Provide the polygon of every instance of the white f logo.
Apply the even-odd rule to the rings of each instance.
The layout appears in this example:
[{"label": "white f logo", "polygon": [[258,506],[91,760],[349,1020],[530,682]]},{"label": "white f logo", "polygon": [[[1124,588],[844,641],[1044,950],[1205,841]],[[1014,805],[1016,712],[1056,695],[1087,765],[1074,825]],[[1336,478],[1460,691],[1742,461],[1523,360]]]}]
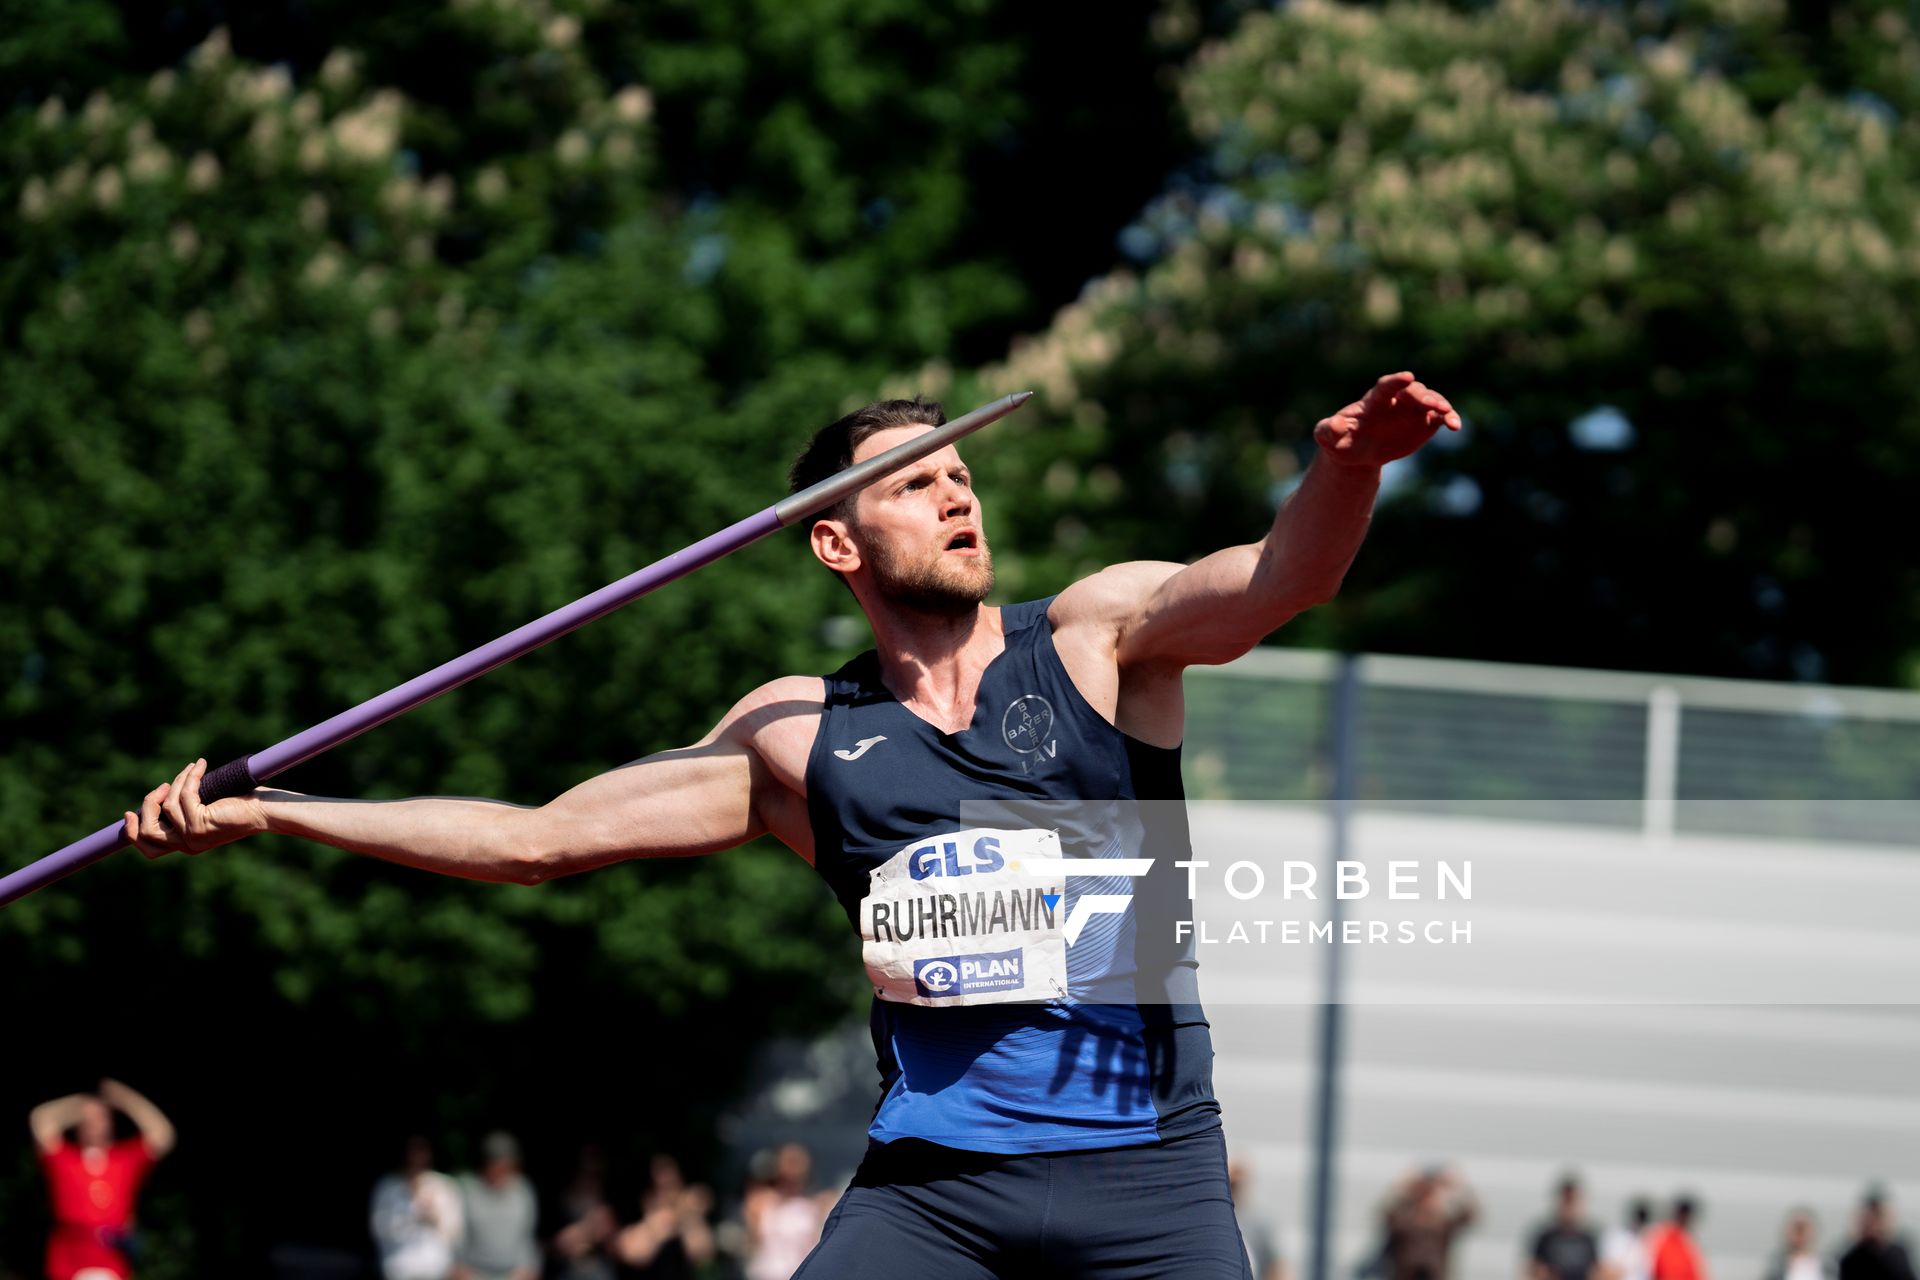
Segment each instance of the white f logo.
[{"label": "white f logo", "polygon": [[[1024,868],[1042,876],[1077,877],[1083,878],[1121,876],[1137,878],[1147,875],[1153,864],[1154,859],[1098,858],[1075,858],[1071,859],[1024,859]],[[1078,897],[1064,924],[1064,938],[1069,947],[1075,943],[1090,917],[1101,914],[1123,914],[1131,903],[1131,894],[1089,894]]]}]

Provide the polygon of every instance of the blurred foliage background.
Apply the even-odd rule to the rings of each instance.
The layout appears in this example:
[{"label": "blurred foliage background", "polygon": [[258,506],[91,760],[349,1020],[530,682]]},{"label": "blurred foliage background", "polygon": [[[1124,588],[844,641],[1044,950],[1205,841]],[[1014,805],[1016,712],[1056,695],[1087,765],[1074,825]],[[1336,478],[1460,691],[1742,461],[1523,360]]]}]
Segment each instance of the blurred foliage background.
[{"label": "blurred foliage background", "polygon": [[[1043,396],[973,445],[1008,600],[1045,593],[1118,558],[1186,558],[1258,536],[1310,457],[1309,428],[1385,371],[1410,367],[1455,399],[1470,427],[1391,471],[1371,539],[1339,601],[1291,625],[1277,642],[1726,675],[1920,686],[1920,569],[1900,521],[1919,457],[1920,45],[1910,4],[1756,0],[1343,4],[823,0],[502,0],[34,5],[0,2],[0,574],[0,866],[20,866],[106,821],[187,759],[259,749],[770,502],[804,433],[874,395],[926,390],[959,409],[1022,386]],[[261,839],[193,861],[116,857],[0,916],[13,1046],[0,1070],[20,1141],[0,1153],[0,1270],[35,1273],[42,1207],[23,1120],[30,1104],[117,1074],[173,1112],[186,1139],[152,1189],[153,1276],[239,1272],[278,1239],[358,1245],[367,1188],[409,1130],[427,1129],[457,1165],[486,1124],[516,1126],[551,1168],[589,1137],[626,1156],[659,1145],[703,1162],[758,1042],[844,1019],[862,990],[844,919],[798,859],[764,846],[694,863],[625,866],[534,889],[448,882],[290,841]],[[865,641],[843,593],[780,539],[734,557],[286,776],[296,790],[367,797],[475,793],[535,804],[608,767],[696,737],[746,687],[781,672],[828,670]]]}]

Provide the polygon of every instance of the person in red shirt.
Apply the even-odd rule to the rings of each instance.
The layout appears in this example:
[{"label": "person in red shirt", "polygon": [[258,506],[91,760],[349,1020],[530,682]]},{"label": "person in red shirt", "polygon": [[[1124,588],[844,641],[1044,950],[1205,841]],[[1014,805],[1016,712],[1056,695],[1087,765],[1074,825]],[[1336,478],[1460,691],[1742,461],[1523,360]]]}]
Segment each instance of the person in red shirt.
[{"label": "person in red shirt", "polygon": [[1676,1198],[1670,1220],[1653,1230],[1648,1238],[1646,1246],[1652,1280],[1708,1280],[1704,1260],[1691,1232],[1697,1209],[1696,1203],[1690,1196]]},{"label": "person in red shirt", "polygon": [[[130,1238],[137,1195],[152,1166],[173,1148],[174,1128],[159,1109],[130,1087],[112,1079],[102,1080],[98,1095],[74,1094],[36,1106],[28,1117],[50,1193],[53,1223],[46,1256],[47,1280],[128,1280],[133,1271],[124,1246]],[[115,1141],[112,1109],[125,1113],[137,1126],[140,1137]]]}]

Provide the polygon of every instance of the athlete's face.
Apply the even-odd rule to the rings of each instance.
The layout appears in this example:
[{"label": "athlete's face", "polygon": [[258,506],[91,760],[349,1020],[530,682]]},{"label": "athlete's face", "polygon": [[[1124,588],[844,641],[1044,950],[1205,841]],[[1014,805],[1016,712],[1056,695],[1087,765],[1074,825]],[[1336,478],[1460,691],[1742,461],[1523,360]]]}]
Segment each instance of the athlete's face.
[{"label": "athlete's face", "polygon": [[[988,595],[995,579],[980,506],[971,486],[971,478],[955,447],[949,446],[869,486],[857,496],[849,540],[875,591],[883,598],[923,612],[957,614],[976,608]],[[919,425],[887,429],[865,439],[855,451],[855,463],[909,441],[933,428]]]}]

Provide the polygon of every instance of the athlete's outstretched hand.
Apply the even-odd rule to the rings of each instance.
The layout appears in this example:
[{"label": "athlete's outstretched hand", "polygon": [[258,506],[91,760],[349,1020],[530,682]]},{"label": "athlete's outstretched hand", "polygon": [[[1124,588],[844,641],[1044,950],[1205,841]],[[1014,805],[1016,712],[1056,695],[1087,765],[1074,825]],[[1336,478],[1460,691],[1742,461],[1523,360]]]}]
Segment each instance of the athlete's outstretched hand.
[{"label": "athlete's outstretched hand", "polygon": [[1462,421],[1445,397],[1416,380],[1413,373],[1404,371],[1381,377],[1364,397],[1316,424],[1313,439],[1330,461],[1341,465],[1380,466],[1413,453],[1442,426],[1459,431]]},{"label": "athlete's outstretched hand", "polygon": [[199,783],[207,768],[204,758],[187,764],[171,783],[163,783],[145,795],[140,812],[126,811],[124,826],[129,841],[150,859],[172,852],[197,854],[267,829],[266,813],[259,800],[251,796],[232,796],[204,806],[199,797]]}]

